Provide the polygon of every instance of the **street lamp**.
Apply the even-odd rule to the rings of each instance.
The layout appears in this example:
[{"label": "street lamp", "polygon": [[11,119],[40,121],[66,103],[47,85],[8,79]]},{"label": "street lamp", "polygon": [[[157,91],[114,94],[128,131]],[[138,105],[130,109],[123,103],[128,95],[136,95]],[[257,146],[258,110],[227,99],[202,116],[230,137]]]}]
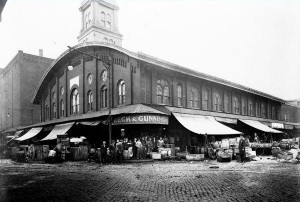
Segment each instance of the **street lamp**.
[{"label": "street lamp", "polygon": [[[69,48],[70,52],[74,50],[75,51],[81,54],[88,56],[97,60],[97,61],[101,61],[106,69],[108,74],[108,81],[109,79],[108,85],[109,89],[109,93],[108,100],[109,98],[108,111],[108,117],[109,135],[109,144],[111,144],[112,132],[112,128],[111,111],[111,105],[112,101],[111,96],[111,73],[110,69],[112,65],[112,59],[109,55],[107,62],[106,60],[103,60],[93,55],[91,55],[87,53],[81,51],[75,48],[68,46],[67,47]],[[75,68],[71,65],[69,65],[68,68],[69,71],[71,71]]]}]

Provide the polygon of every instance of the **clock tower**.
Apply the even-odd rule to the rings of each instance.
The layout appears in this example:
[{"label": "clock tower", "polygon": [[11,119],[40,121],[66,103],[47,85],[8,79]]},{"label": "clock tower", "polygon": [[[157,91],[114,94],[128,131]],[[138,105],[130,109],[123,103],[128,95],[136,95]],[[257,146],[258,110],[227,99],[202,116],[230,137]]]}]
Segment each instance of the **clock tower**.
[{"label": "clock tower", "polygon": [[80,33],[78,37],[78,42],[81,43],[96,41],[100,42],[104,42],[114,44],[118,46],[122,46],[122,36],[118,30],[118,20],[117,13],[119,9],[114,0],[84,0],[79,10],[82,14],[82,27]]}]

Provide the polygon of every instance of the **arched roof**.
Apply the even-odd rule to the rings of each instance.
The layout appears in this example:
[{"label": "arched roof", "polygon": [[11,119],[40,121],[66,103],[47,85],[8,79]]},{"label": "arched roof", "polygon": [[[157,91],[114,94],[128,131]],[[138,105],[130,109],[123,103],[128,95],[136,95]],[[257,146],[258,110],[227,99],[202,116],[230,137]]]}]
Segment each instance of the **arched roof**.
[{"label": "arched roof", "polygon": [[[145,54],[140,52],[136,53],[127,50],[121,47],[117,46],[113,44],[96,42],[85,42],[87,43],[82,43],[72,47],[72,48],[77,49],[83,49],[89,47],[104,47],[118,51],[123,53],[131,57],[150,64],[156,65],[160,67],[174,71],[188,75],[206,80],[227,86],[247,92],[261,96],[270,99],[283,103],[286,103],[286,101],[280,98],[258,91],[242,85],[238,84],[216,77],[202,73],[162,60]],[[39,104],[42,94],[46,88],[48,83],[52,78],[52,77],[62,65],[66,63],[67,59],[68,61],[74,53],[70,50],[66,50],[55,60],[53,62],[49,67],[43,76],[38,85],[33,97],[32,102],[35,104]]]}]

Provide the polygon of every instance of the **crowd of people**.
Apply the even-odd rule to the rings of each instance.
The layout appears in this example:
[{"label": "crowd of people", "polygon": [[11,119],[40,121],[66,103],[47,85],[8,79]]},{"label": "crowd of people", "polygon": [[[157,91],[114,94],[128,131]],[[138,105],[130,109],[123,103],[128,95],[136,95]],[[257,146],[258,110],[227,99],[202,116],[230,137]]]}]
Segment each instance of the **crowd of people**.
[{"label": "crowd of people", "polygon": [[122,163],[126,159],[141,159],[150,158],[150,152],[157,152],[159,148],[164,147],[169,143],[169,139],[165,136],[163,137],[147,137],[135,138],[132,140],[128,139],[128,138],[112,140],[110,145],[105,142],[107,141],[103,141],[99,149],[94,146],[96,145],[91,145],[89,150],[89,154],[88,161],[94,160],[99,162],[103,164],[110,163]]}]

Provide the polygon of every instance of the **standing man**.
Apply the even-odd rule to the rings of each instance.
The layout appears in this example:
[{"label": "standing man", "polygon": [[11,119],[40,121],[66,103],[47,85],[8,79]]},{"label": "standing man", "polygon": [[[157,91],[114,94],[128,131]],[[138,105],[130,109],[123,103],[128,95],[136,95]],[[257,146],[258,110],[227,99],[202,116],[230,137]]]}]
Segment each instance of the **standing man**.
[{"label": "standing man", "polygon": [[243,164],[245,161],[246,156],[245,155],[245,141],[243,132],[240,136],[239,147],[239,149],[240,159]]},{"label": "standing man", "polygon": [[103,142],[100,148],[101,148],[101,163],[106,164],[107,156],[107,150],[106,141],[103,141]]}]

